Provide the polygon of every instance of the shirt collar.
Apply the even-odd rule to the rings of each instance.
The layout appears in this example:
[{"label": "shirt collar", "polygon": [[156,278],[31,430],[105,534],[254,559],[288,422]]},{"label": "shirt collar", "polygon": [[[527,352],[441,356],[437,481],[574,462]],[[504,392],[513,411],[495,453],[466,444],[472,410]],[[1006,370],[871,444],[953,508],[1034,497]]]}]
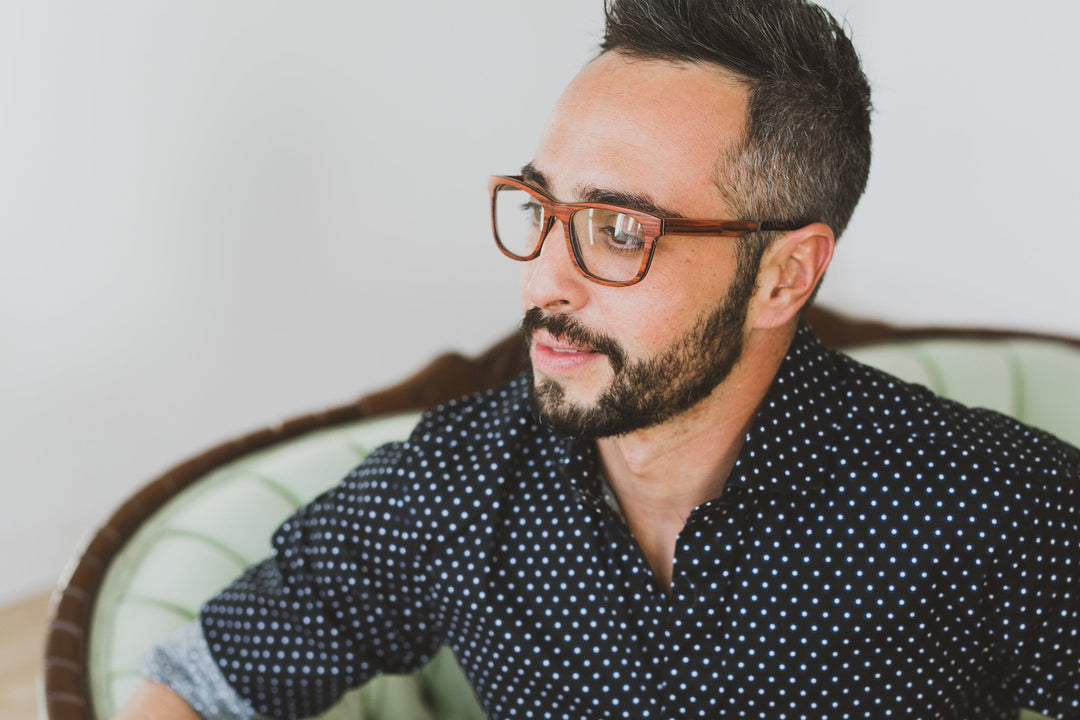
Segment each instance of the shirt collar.
[{"label": "shirt collar", "polygon": [[837,391],[835,360],[805,322],[801,321],[787,353],[747,435],[727,485],[770,492],[795,492],[827,477],[834,447]]},{"label": "shirt collar", "polygon": [[557,471],[571,482],[581,501],[598,508],[611,506],[605,491],[606,485],[603,479],[603,470],[594,442],[556,434],[549,430],[553,435],[553,448]]}]

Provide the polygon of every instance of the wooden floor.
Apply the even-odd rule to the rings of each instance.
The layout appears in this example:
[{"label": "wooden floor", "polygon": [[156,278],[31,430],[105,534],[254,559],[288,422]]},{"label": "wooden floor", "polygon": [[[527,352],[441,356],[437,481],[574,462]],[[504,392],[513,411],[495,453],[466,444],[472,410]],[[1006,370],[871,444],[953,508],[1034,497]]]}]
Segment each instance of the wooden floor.
[{"label": "wooden floor", "polygon": [[0,720],[33,720],[37,715],[35,695],[37,678],[42,665],[49,596],[47,592],[0,609]]}]

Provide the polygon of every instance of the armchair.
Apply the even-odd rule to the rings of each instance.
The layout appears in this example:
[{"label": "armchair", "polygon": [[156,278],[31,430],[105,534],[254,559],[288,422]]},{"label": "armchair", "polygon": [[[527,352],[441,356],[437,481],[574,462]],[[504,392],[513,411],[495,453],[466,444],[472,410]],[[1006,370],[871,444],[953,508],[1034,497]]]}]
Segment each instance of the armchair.
[{"label": "armchair", "polygon": [[[509,337],[478,358],[442,355],[407,381],[344,406],[297,418],[219,445],[173,468],[138,491],[112,515],[77,557],[55,592],[47,645],[41,711],[47,720],[86,720],[110,718],[141,682],[135,666],[144,650],[196,615],[201,604],[248,565],[270,554],[269,538],[274,527],[297,507],[336,482],[380,443],[406,437],[422,409],[459,395],[497,385],[516,375],[525,365],[516,337]],[[1021,333],[898,328],[878,323],[857,322],[814,307],[806,315],[827,345],[847,348],[858,359],[965,403],[993,408],[1050,431],[1077,445],[1080,439],[1080,341]],[[483,719],[483,714],[452,655],[445,647],[424,669],[411,676],[382,676],[350,694],[322,717]]]}]

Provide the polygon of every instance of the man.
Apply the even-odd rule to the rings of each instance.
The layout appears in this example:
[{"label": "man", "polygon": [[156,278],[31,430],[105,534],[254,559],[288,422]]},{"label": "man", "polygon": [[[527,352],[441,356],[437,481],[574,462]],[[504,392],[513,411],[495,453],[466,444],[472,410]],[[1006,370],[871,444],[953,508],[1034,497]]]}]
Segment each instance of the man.
[{"label": "man", "polygon": [[[532,376],[429,412],[408,442],[381,448],[337,488],[285,523],[275,537],[276,558],[253,569],[205,607],[198,627],[158,655],[152,672],[208,715],[218,706],[237,714],[310,715],[376,673],[416,670],[442,643],[452,646],[490,717],[1012,718],[1024,706],[1060,718],[1080,718],[1080,567],[1072,557],[1080,541],[1080,453],[1049,436],[989,412],[968,410],[825,350],[800,321],[866,182],[869,164],[869,90],[850,42],[828,13],[801,0],[616,0],[610,4],[603,52],[575,78],[554,108],[534,157],[519,175],[491,179],[495,235],[502,251],[523,262],[521,287]],[[136,701],[190,712],[172,691],[151,684]]]}]

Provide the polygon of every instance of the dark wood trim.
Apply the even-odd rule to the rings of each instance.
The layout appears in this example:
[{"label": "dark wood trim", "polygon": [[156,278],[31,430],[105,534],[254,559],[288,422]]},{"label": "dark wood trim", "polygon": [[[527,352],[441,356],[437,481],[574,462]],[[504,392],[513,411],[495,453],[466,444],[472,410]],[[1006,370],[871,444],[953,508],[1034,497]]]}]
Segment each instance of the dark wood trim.
[{"label": "dark wood trim", "polygon": [[1056,342],[1080,348],[1080,338],[1048,333],[1041,333],[1015,329],[1000,329],[965,327],[925,326],[901,326],[853,317],[816,305],[806,311],[805,318],[826,346],[839,349],[899,340],[911,340],[937,338],[968,339],[1029,339]]}]

